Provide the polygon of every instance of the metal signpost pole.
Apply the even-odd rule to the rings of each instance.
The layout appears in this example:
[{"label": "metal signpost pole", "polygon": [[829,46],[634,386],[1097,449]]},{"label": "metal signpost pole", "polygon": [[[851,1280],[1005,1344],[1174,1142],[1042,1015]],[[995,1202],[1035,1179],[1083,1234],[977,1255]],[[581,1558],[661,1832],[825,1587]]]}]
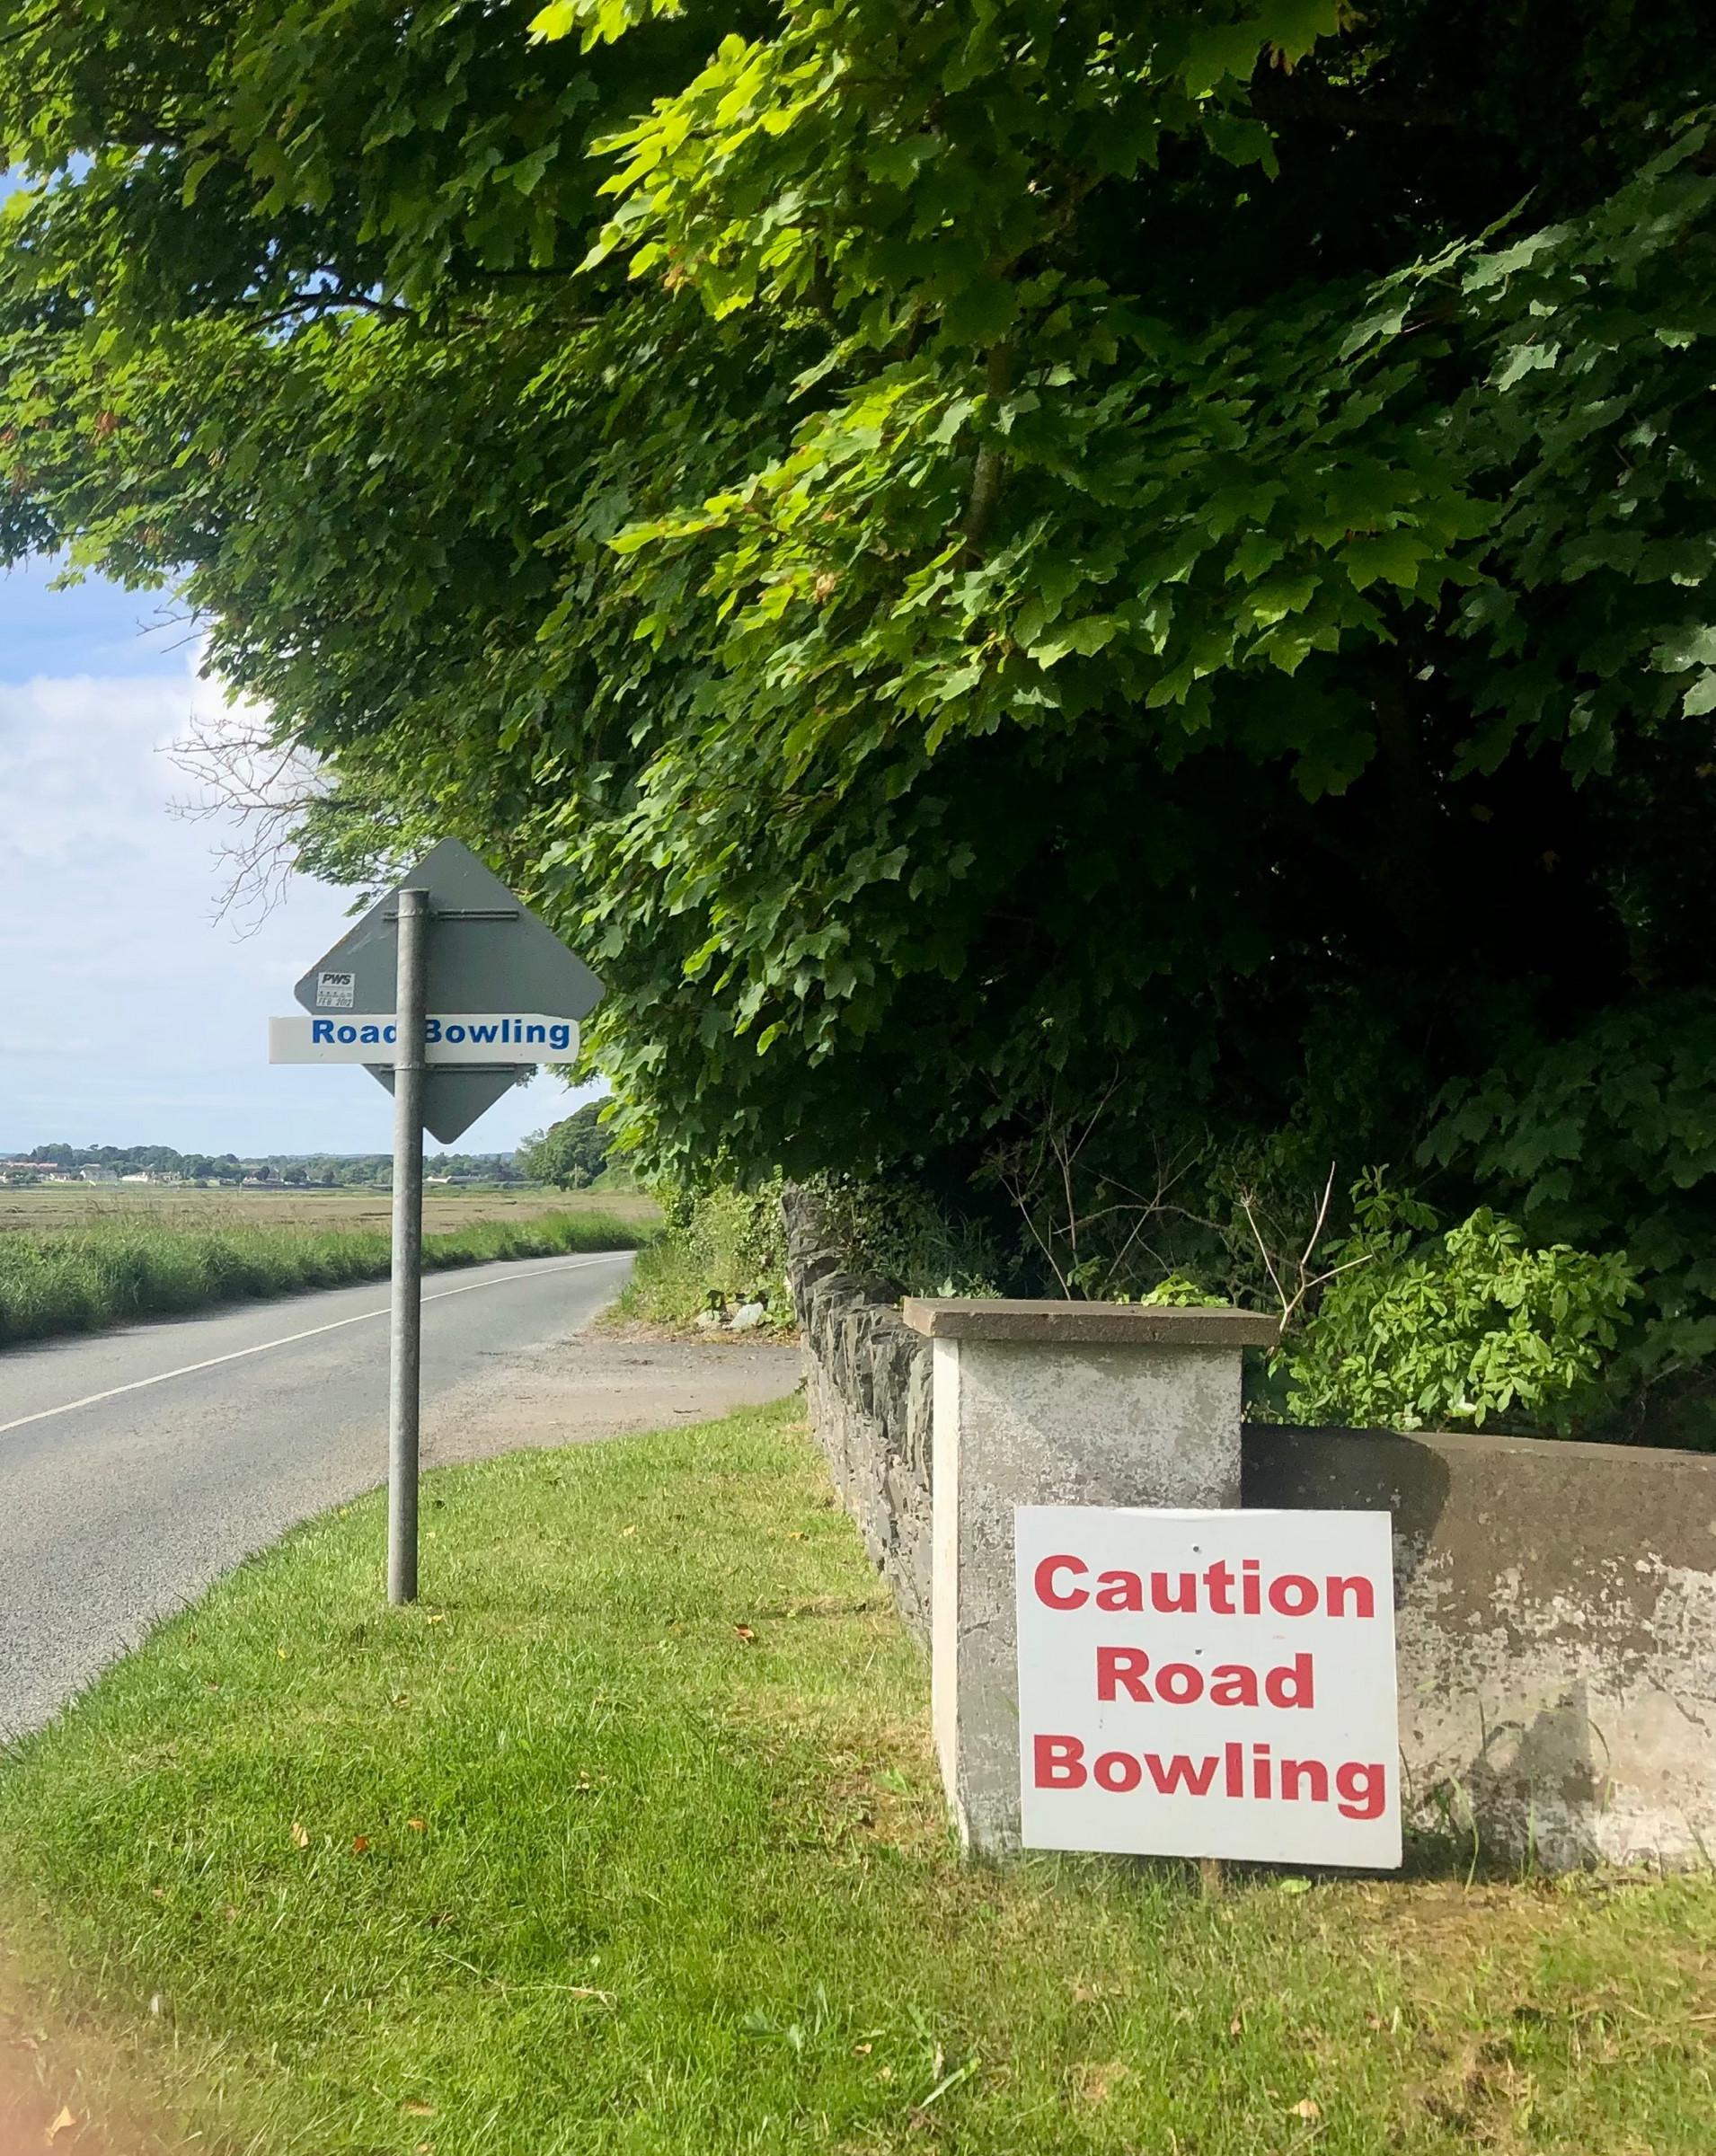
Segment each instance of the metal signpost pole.
[{"label": "metal signpost pole", "polygon": [[[359,1065],[395,1094],[389,1406],[388,1599],[396,1605],[415,1600],[418,1585],[418,1492],[423,1147],[425,1133],[450,1144],[534,1066],[577,1065],[579,1025],[604,993],[597,976],[460,841],[447,838],[435,846],[294,985],[301,1017],[270,1019],[270,1062]],[[433,1012],[429,959],[433,923]]]},{"label": "metal signpost pole", "polygon": [[394,1134],[393,1187],[388,1515],[388,1600],[396,1605],[415,1600],[418,1583],[418,1502],[424,1084],[429,893],[422,888],[403,888],[397,893],[397,990],[395,1002]]}]

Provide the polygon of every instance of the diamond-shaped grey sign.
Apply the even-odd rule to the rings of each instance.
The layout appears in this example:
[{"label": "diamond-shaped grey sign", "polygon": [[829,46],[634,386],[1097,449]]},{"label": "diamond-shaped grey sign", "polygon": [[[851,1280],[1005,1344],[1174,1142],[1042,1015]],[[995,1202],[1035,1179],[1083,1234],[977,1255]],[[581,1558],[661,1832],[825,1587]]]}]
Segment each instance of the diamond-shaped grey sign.
[{"label": "diamond-shaped grey sign", "polygon": [[[598,978],[461,842],[450,838],[438,844],[396,887],[427,889],[429,897],[427,1009],[431,1012],[501,1010],[539,1012],[581,1021],[604,993]],[[396,998],[397,889],[379,900],[297,983],[294,994],[305,1010],[392,1013]],[[500,1063],[490,1065],[433,1066],[425,1074],[425,1127],[444,1144],[457,1137],[532,1067]],[[371,1074],[392,1092],[392,1067],[371,1066]]]},{"label": "diamond-shaped grey sign", "polygon": [[[400,883],[429,891],[431,917],[427,1003],[430,1012],[511,1008],[583,1020],[604,993],[595,975],[461,841],[439,843]],[[297,984],[295,993],[301,1006],[309,1011],[336,1007],[363,1012],[394,1011],[396,979],[396,891],[376,904]],[[318,989],[350,998],[337,1004],[319,1001]]]},{"label": "diamond-shaped grey sign", "polygon": [[[527,1077],[535,1066],[432,1066],[424,1074],[424,1127],[441,1142],[447,1144],[458,1137],[509,1089]],[[393,1066],[366,1065],[367,1070],[391,1093],[395,1090]]]}]

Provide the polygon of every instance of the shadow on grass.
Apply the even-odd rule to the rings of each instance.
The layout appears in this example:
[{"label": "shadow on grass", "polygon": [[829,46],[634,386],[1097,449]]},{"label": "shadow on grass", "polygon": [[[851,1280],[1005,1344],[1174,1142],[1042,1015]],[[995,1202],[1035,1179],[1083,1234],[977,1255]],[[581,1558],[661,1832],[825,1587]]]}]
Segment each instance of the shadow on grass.
[{"label": "shadow on grass", "polygon": [[1124,1899],[1138,1894],[1189,1904],[1258,1892],[1300,1893],[1322,1885],[1366,1883],[1476,1888],[1554,1886],[1559,1878],[1645,1885],[1662,1876],[1653,1870],[1607,1866],[1596,1860],[1570,1873],[1554,1873],[1531,1860],[1485,1848],[1473,1836],[1406,1828],[1402,1865],[1392,1871],[1246,1860],[1032,1851],[997,1860],[969,1860],[973,1868],[1013,1874],[1061,1889]]}]

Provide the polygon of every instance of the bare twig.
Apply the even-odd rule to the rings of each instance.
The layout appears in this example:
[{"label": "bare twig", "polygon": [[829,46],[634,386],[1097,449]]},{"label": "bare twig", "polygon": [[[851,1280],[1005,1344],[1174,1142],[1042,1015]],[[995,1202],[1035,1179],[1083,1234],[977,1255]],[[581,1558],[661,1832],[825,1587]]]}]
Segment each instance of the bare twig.
[{"label": "bare twig", "polygon": [[1239,1200],[1276,1294],[1285,1312],[1287,1306],[1287,1298],[1266,1241],[1258,1226],[1252,1205],[1252,1193],[1243,1189],[1239,1193]]},{"label": "bare twig", "polygon": [[1174,1199],[1172,1195],[1201,1156],[1202,1147],[1191,1144],[1165,1159],[1160,1141],[1155,1141],[1156,1179],[1154,1191],[1137,1188],[1087,1162],[1095,1138],[1123,1089],[1123,1074],[1118,1070],[1089,1109],[1064,1110],[1052,1086],[1032,1134],[991,1153],[986,1171],[1018,1210],[1030,1241],[1048,1262],[1063,1296],[1105,1292],[1086,1283],[1099,1266],[1111,1286],[1140,1249],[1164,1266],[1168,1263],[1148,1238],[1153,1225],[1173,1219],[1213,1229],[1215,1225]]},{"label": "bare twig", "polygon": [[308,808],[326,795],[327,785],[314,760],[295,742],[280,738],[268,714],[252,704],[228,704],[213,719],[198,717],[184,738],[170,745],[166,752],[179,770],[198,784],[199,795],[170,800],[169,812],[186,821],[232,820],[214,850],[226,875],[213,918],[250,916],[243,933],[254,933],[280,902],[295,863],[296,828]]},{"label": "bare twig", "polygon": [[1028,1230],[1053,1271],[1063,1296],[1071,1299],[1071,1287],[1057,1261],[1051,1245],[1039,1231],[1026,1185],[1006,1164],[997,1159],[995,1171],[1009,1197],[1019,1211]]},{"label": "bare twig", "polygon": [[1346,1271],[1369,1261],[1369,1252],[1314,1274],[1312,1267],[1317,1247],[1322,1238],[1331,1201],[1338,1165],[1332,1162],[1309,1238],[1294,1263],[1298,1285],[1289,1297],[1265,1237],[1258,1224],[1253,1192],[1242,1188],[1236,1196],[1281,1306],[1281,1329],[1283,1335],[1308,1296]]}]

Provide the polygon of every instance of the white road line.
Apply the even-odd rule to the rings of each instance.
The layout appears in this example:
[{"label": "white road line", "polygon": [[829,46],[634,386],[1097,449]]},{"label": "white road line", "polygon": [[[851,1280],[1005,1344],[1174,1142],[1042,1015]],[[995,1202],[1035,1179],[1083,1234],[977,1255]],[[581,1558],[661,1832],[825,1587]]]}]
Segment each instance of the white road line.
[{"label": "white road line", "polygon": [[[0,1435],[123,1395],[389,1314],[389,1305],[358,1314],[100,1392],[0,1424]],[[534,1268],[530,1272],[514,1271],[482,1281],[474,1282],[422,1297],[426,1303],[525,1278],[535,1277],[602,1263],[620,1252],[572,1259],[556,1265]]]}]

